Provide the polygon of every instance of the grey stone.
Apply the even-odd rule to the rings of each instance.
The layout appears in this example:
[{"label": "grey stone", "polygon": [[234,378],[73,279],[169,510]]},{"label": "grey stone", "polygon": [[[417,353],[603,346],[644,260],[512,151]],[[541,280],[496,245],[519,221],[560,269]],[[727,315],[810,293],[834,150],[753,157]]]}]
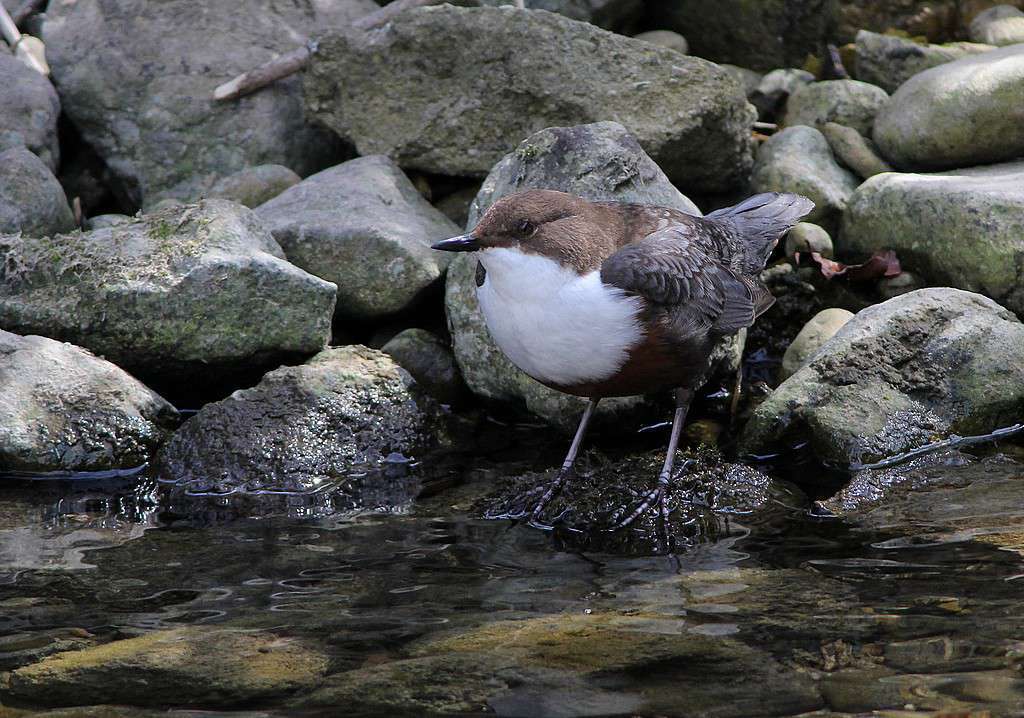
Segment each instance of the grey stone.
[{"label": "grey stone", "polygon": [[727,71],[733,74],[744,88],[749,100],[753,94],[758,88],[763,80],[764,76],[759,72],[735,65],[724,63],[719,65]]},{"label": "grey stone", "polygon": [[837,159],[863,179],[885,172],[892,171],[892,167],[880,156],[874,143],[855,129],[829,121],[821,129]]},{"label": "grey stone", "polygon": [[793,257],[798,253],[808,253],[815,252],[827,258],[833,258],[834,250],[832,238],[826,230],[818,225],[807,222],[801,222],[796,225],[787,233],[784,248],[787,257]]},{"label": "grey stone", "polygon": [[1024,364],[1020,360],[1020,347],[1024,345],[1024,327],[1013,314],[984,296],[949,288],[917,290],[861,311],[815,353],[807,363],[774,391],[755,411],[741,438],[741,451],[761,452],[782,438],[807,438],[820,458],[845,464],[872,461],[927,444],[937,435],[986,433],[1019,420],[1024,410]]},{"label": "grey stone", "polygon": [[685,55],[689,53],[689,46],[685,37],[676,32],[669,30],[652,30],[635,35],[634,39],[645,41],[671,49]]},{"label": "grey stone", "polygon": [[393,452],[408,454],[432,443],[432,415],[409,389],[410,378],[385,354],[359,345],[326,349],[301,366],[283,367],[270,372],[253,388],[237,391],[228,398],[206,405],[177,431],[158,456],[157,468],[161,475],[195,491],[230,491],[246,489],[272,489],[280,491],[311,491],[347,477],[350,473],[379,463]]},{"label": "grey stone", "polygon": [[435,203],[435,207],[458,226],[464,226],[467,220],[470,206],[480,187],[479,183],[474,184],[451,193]]},{"label": "grey stone", "polygon": [[873,136],[883,155],[897,168],[907,170],[940,170],[1015,159],[1024,154],[1024,118],[1022,114],[1024,91],[1024,44],[1017,44],[960,59],[915,75],[897,90],[876,117]]},{"label": "grey stone", "polygon": [[[563,15],[571,19],[590,23],[599,27],[620,32],[627,30],[636,24],[643,14],[645,9],[643,0],[527,0],[526,7],[531,10],[543,10]],[[516,6],[516,0],[479,0],[480,5],[496,7],[501,6]]]},{"label": "grey stone", "polygon": [[267,164],[246,168],[221,179],[212,187],[207,195],[209,197],[229,200],[250,208],[254,208],[272,199],[301,181],[301,177],[290,169],[281,165]]},{"label": "grey stone", "polygon": [[132,222],[89,232],[36,238],[0,235],[0,328],[23,334],[38,334],[79,344],[140,376],[186,381],[191,377],[223,376],[235,370],[314,353],[323,348],[329,336],[336,288],[286,262],[282,251],[251,210],[223,200],[208,200],[136,218]]},{"label": "grey stone", "polygon": [[784,129],[771,137],[760,147],[751,180],[752,188],[757,192],[793,192],[810,198],[815,204],[814,210],[806,217],[806,221],[822,225],[829,229],[833,228],[846,208],[849,197],[860,183],[857,177],[837,164],[827,141],[820,131],[810,127],[798,125]]},{"label": "grey stone", "polygon": [[906,271],[902,271],[897,275],[880,279],[875,287],[884,301],[921,288],[925,286],[923,281],[914,273]]},{"label": "grey stone", "polygon": [[994,46],[963,42],[959,42],[936,45],[925,45],[906,38],[861,30],[856,37],[856,76],[861,80],[878,86],[891,94],[911,77],[925,70],[971,55],[983,53],[992,50]]},{"label": "grey stone", "polygon": [[366,320],[388,315],[410,307],[427,288],[440,281],[451,255],[429,249],[432,243],[459,234],[459,227],[429,204],[391,159],[378,155],[358,158],[313,175],[255,210],[293,264],[338,285],[337,318]]},{"label": "grey stone", "polygon": [[44,471],[92,471],[134,467],[149,461],[154,450],[170,432],[179,417],[171,405],[121,369],[79,347],[38,336],[21,336],[0,330],[0,467],[9,470]]},{"label": "grey stone", "polygon": [[760,116],[766,119],[773,118],[782,109],[790,96],[799,89],[815,80],[814,75],[802,69],[790,68],[782,68],[772,70],[763,76],[754,91],[748,94],[750,100],[758,110]]},{"label": "grey stone", "polygon": [[459,8],[443,5],[402,12],[383,32],[328,35],[322,40],[305,75],[307,110],[342,137],[354,142],[360,154],[387,154],[404,167],[444,174],[482,176],[523,138],[545,127],[615,119],[627,127],[672,180],[687,188],[715,191],[736,187],[749,171],[754,113],[733,75],[711,63],[541,11],[520,12],[512,8]]},{"label": "grey stone", "polygon": [[830,308],[821,311],[805,324],[787,349],[783,357],[780,373],[780,379],[784,380],[796,373],[818,349],[833,336],[855,315],[851,312],[841,308]]},{"label": "grey stone", "polygon": [[438,337],[423,329],[411,328],[402,331],[385,343],[381,350],[412,376],[428,393],[444,403],[454,403],[465,397],[466,389],[450,347]]},{"label": "grey stone", "polygon": [[270,0],[247,2],[242,13],[235,4],[208,3],[204,0],[176,0],[151,5],[139,0],[82,0],[49,6],[44,27],[47,54],[65,113],[119,179],[119,191],[129,204],[148,207],[166,196],[189,201],[204,195],[219,179],[250,166],[268,163],[284,164],[303,176],[334,163],[340,148],[330,134],[308,124],[302,114],[300,78],[290,77],[236,101],[212,102],[212,93],[218,85],[304,43],[312,34],[343,26],[378,6],[371,0],[281,3]]},{"label": "grey stone", "polygon": [[801,125],[811,126],[820,130],[825,123],[833,122],[853,128],[865,135],[870,135],[876,114],[889,98],[888,94],[881,88],[871,84],[854,80],[833,80],[802,85],[789,97],[786,107],[785,122],[786,126]]},{"label": "grey stone", "polygon": [[60,159],[60,154],[57,133],[57,120],[60,113],[60,104],[57,94],[49,80],[5,51],[0,51],[0,76],[3,80],[0,90],[0,151],[11,147],[24,146],[39,156],[52,172],[56,172]]},{"label": "grey stone", "polygon": [[32,236],[44,235],[70,231],[75,227],[75,220],[62,187],[46,165],[39,157],[23,147],[15,147],[0,152],[0,234],[20,232]]},{"label": "grey stone", "polygon": [[87,231],[117,226],[117,225],[129,223],[133,221],[133,217],[126,215],[113,213],[100,215],[88,218],[83,223],[83,229]]},{"label": "grey stone", "polygon": [[1024,43],[1024,13],[1016,7],[1008,5],[997,5],[978,14],[971,22],[969,28],[970,39],[975,42],[999,46]]},{"label": "grey stone", "polygon": [[864,183],[852,196],[843,222],[842,243],[843,250],[867,254],[883,247],[895,250],[903,265],[931,283],[943,284],[986,294],[1018,313],[1024,313],[1024,272],[1019,259],[1024,251],[1024,160],[1012,163],[931,174],[888,173],[876,176]]}]

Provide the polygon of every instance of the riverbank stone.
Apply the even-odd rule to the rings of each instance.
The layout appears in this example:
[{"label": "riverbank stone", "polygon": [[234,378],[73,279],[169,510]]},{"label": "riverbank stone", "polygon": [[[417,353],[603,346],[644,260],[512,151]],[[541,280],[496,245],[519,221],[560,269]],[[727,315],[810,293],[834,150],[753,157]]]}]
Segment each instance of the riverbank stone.
[{"label": "riverbank stone", "polygon": [[402,331],[385,343],[380,350],[387,354],[423,387],[425,391],[444,403],[455,403],[466,398],[466,388],[451,350],[447,343],[427,330],[416,328],[411,328]]},{"label": "riverbank stone", "polygon": [[798,371],[816,351],[833,336],[855,315],[851,312],[841,308],[829,308],[818,313],[802,328],[788,348],[783,356],[780,374],[780,378],[784,380]]},{"label": "riverbank stone", "polygon": [[862,178],[866,179],[880,173],[893,171],[892,167],[881,157],[874,143],[855,129],[832,122],[824,124],[821,130],[838,161]]},{"label": "riverbank stone", "polygon": [[855,72],[858,79],[878,86],[890,93],[894,93],[902,84],[915,75],[928,69],[966,57],[990,51],[995,46],[968,42],[954,42],[942,44],[923,44],[904,37],[862,30],[856,34],[855,46],[856,62]]},{"label": "riverbank stone", "polygon": [[56,172],[60,162],[60,151],[57,134],[57,120],[60,113],[60,102],[52,84],[45,77],[6,52],[0,52],[0,78],[4,78],[0,90],[0,152],[13,147],[24,147],[40,157],[52,173]]},{"label": "riverbank stone", "polygon": [[971,21],[969,28],[970,39],[975,42],[999,46],[1024,43],[1024,13],[1019,8],[1009,5],[998,5],[981,12]]},{"label": "riverbank stone", "polygon": [[805,125],[821,129],[826,123],[833,122],[853,128],[865,135],[870,135],[876,114],[889,98],[884,89],[868,83],[849,79],[813,82],[800,86],[789,98],[786,104],[785,126]]},{"label": "riverbank stone", "polygon": [[247,168],[222,178],[210,190],[206,197],[229,200],[250,208],[255,208],[272,199],[301,181],[301,177],[287,167],[273,164],[266,164]]},{"label": "riverbank stone", "polygon": [[75,226],[75,219],[63,189],[44,162],[36,155],[24,147],[15,147],[0,152],[0,233],[22,233],[29,236],[39,236],[71,231]]}]

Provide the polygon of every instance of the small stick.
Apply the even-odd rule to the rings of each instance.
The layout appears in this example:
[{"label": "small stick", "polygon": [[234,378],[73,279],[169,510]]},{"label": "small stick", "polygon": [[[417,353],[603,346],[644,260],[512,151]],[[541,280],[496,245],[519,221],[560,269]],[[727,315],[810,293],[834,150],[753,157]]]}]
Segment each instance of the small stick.
[{"label": "small stick", "polygon": [[870,464],[854,463],[849,466],[850,471],[885,468],[899,464],[911,459],[943,449],[950,448],[956,448],[994,441],[1020,433],[1024,430],[1024,424],[1019,423],[1008,427],[997,429],[988,434],[962,437],[954,434],[945,439],[930,443]]}]

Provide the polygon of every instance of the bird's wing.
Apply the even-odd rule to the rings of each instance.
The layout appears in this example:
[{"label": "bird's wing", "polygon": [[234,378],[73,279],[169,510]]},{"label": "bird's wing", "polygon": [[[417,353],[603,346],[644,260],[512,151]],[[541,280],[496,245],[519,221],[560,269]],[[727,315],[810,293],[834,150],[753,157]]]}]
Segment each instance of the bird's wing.
[{"label": "bird's wing", "polygon": [[674,330],[681,336],[691,336],[701,333],[731,334],[749,325],[775,301],[757,279],[739,274],[713,254],[713,248],[698,241],[691,226],[679,224],[657,231],[620,249],[605,260],[599,273],[603,282],[640,296],[666,310],[670,317]]}]

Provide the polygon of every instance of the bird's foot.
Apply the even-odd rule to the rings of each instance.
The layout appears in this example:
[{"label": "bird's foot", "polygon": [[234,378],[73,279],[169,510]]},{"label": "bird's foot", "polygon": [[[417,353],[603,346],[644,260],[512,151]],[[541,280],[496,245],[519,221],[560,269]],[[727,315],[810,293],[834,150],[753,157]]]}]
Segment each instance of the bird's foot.
[{"label": "bird's foot", "polygon": [[[623,509],[613,515],[610,531],[617,531],[628,528],[648,512],[655,511],[657,531],[660,537],[667,538],[669,521],[672,511],[668,502],[668,494],[672,480],[670,474],[664,472],[659,476],[657,486],[642,497],[639,503],[630,512]],[[682,471],[686,470],[693,462],[689,460],[682,466]]]},{"label": "bird's foot", "polygon": [[525,520],[532,526],[543,529],[550,529],[554,523],[558,521],[560,515],[547,523],[543,518],[543,513],[553,498],[558,495],[563,487],[569,472],[563,470],[551,481],[538,484],[500,507],[490,509],[484,513],[486,519]]}]

